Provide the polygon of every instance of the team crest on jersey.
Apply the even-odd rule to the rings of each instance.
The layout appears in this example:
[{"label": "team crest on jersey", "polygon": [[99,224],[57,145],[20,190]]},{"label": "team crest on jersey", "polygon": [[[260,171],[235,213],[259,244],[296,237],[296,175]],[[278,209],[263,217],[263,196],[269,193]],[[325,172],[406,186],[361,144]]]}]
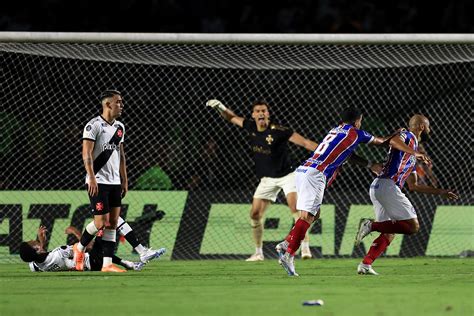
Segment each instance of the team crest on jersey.
[{"label": "team crest on jersey", "polygon": [[123,131],[119,129],[117,132],[118,137],[120,137],[121,138],[123,134]]},{"label": "team crest on jersey", "polygon": [[266,140],[266,141],[270,146],[274,140],[272,136],[270,135],[268,135],[265,140]]},{"label": "team crest on jersey", "polygon": [[102,127],[107,127],[107,124],[105,123],[101,123]]},{"label": "team crest on jersey", "polygon": [[86,131],[90,131],[92,128],[92,126],[91,125],[87,125],[86,127]]},{"label": "team crest on jersey", "polygon": [[97,211],[102,211],[104,207],[102,202],[98,202],[95,207]]}]

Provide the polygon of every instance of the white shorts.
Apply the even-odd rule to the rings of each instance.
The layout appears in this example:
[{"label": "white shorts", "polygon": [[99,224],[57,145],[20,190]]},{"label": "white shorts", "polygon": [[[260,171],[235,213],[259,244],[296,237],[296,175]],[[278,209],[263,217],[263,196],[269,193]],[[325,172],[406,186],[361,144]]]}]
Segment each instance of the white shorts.
[{"label": "white shorts", "polygon": [[325,175],[318,170],[314,168],[308,167],[300,167],[295,171],[296,175],[297,201],[296,209],[300,211],[306,211],[310,213],[315,216],[319,212],[323,199],[325,189],[326,185],[326,179]]},{"label": "white shorts", "polygon": [[283,177],[277,178],[265,177],[261,178],[260,182],[254,194],[253,198],[268,200],[275,202],[277,197],[278,193],[283,189],[285,196],[292,192],[296,192],[295,181],[295,175],[293,171],[287,175]]},{"label": "white shorts", "polygon": [[370,197],[374,207],[375,215],[375,220],[378,222],[393,220],[393,221],[404,220],[415,218],[417,218],[416,212],[412,204],[401,190],[395,183],[393,180],[389,179],[376,178],[372,183],[370,187]]}]

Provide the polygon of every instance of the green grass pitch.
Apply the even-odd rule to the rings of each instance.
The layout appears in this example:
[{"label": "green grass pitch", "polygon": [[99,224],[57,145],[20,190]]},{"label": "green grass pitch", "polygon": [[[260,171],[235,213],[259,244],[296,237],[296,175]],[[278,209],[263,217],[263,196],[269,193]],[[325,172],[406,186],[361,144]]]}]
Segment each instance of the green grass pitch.
[{"label": "green grass pitch", "polygon": [[[96,272],[31,273],[25,264],[0,264],[0,315],[130,315],[253,315],[257,316],[270,315],[377,315],[474,315],[473,259],[435,259],[431,258],[397,259],[386,258],[377,260],[375,267],[381,276],[360,276],[355,273],[358,259],[316,259],[305,261],[296,260],[296,267],[301,277],[288,277],[274,259],[256,263],[240,261],[162,261],[150,262],[143,271],[120,274],[107,274]],[[301,306],[304,300],[321,299],[325,302],[324,306]]]}]

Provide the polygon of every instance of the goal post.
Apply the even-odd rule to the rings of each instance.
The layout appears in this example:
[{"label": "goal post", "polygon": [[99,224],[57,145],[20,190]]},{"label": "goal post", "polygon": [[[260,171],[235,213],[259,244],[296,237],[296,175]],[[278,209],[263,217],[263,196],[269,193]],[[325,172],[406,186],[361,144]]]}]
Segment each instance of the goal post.
[{"label": "goal post", "polygon": [[[257,183],[246,132],[233,126],[204,105],[208,99],[217,98],[239,115],[249,118],[251,102],[262,97],[271,105],[271,118],[318,143],[336,122],[341,108],[352,105],[362,108],[364,116],[362,128],[376,135],[385,135],[405,126],[411,114],[424,113],[430,120],[434,134],[425,149],[433,160],[432,170],[422,169],[423,181],[443,187],[456,189],[462,198],[457,202],[449,202],[438,197],[406,192],[417,211],[421,226],[416,236],[397,236],[387,252],[386,256],[457,256],[473,249],[472,236],[473,205],[472,194],[472,75],[474,38],[472,34],[215,34],[52,33],[4,32],[0,34],[1,94],[0,120],[2,124],[0,191],[0,262],[16,261],[20,241],[35,238],[37,227],[42,224],[48,227],[49,249],[75,241],[63,232],[70,224],[82,230],[90,217],[81,156],[82,129],[91,118],[101,113],[98,98],[102,90],[113,88],[122,91],[125,105],[122,120],[126,129],[125,141],[130,188],[122,212],[146,247],[166,247],[172,259],[244,258],[254,251],[248,211]],[[360,218],[374,216],[367,189],[374,177],[367,169],[344,165],[343,171],[326,193],[321,218],[310,230],[310,245],[314,257],[361,257],[375,236],[370,236],[356,248],[353,241]],[[281,193],[276,202],[267,210],[264,222],[264,252],[267,258],[274,257],[273,247],[286,236],[292,225],[292,218]],[[356,153],[375,161],[383,161],[387,149],[361,145]],[[291,157],[295,166],[311,155],[306,150],[290,144]],[[118,243],[118,253],[125,258],[135,256],[127,243]]]}]

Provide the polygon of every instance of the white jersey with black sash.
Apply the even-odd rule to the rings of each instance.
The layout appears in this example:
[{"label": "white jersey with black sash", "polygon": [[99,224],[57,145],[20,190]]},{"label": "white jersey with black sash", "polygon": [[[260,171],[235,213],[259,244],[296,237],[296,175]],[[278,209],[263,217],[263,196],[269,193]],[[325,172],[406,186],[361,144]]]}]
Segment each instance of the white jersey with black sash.
[{"label": "white jersey with black sash", "polygon": [[[83,139],[94,141],[93,157],[94,161],[93,163],[94,171],[97,183],[113,185],[121,184],[119,168],[120,166],[120,144],[124,142],[125,129],[124,124],[116,120],[111,124],[106,121],[102,116],[97,116],[86,124],[83,134]],[[86,174],[86,183],[88,183],[88,177]]]},{"label": "white jersey with black sash", "polygon": [[75,263],[73,259],[73,251],[72,246],[62,246],[56,248],[49,252],[45,260],[41,263],[35,262],[30,262],[29,265],[31,271],[36,272],[46,272],[63,271],[67,271],[71,270],[75,268]]}]

